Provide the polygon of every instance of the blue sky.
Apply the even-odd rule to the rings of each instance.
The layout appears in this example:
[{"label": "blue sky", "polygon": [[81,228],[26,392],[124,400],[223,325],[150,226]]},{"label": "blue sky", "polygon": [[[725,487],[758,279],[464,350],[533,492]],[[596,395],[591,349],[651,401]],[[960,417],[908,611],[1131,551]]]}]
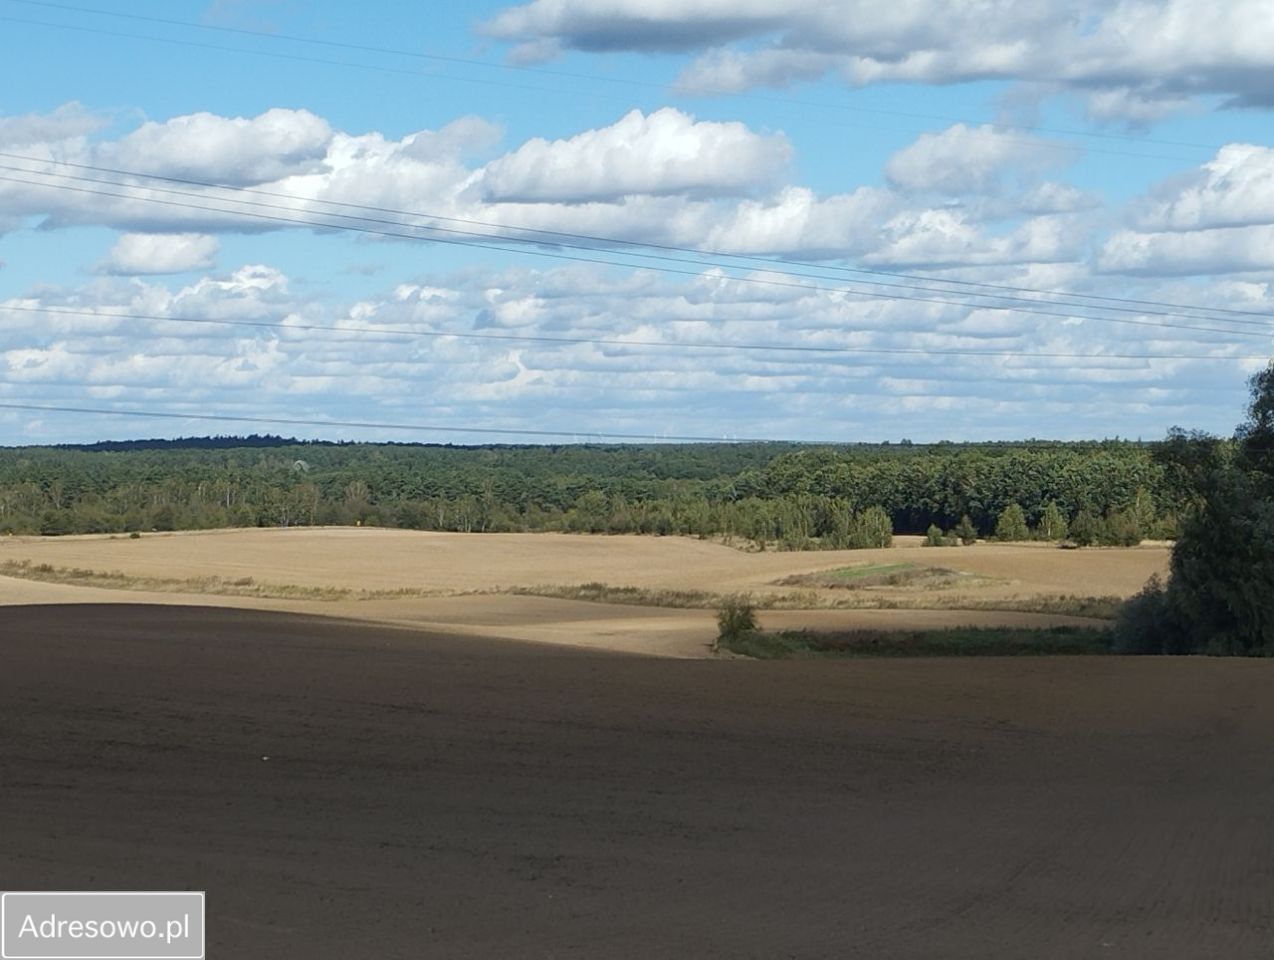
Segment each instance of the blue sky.
[{"label": "blue sky", "polygon": [[[0,408],[0,444],[258,430],[314,437],[483,441],[514,438],[491,430],[836,440],[1156,437],[1175,424],[1227,433],[1242,414],[1244,379],[1270,355],[1274,316],[1274,10],[1260,1],[1160,0],[869,4],[860,0],[539,0],[465,6],[231,0],[87,5],[0,0],[0,179],[0,351],[0,404],[128,411],[128,416]],[[454,431],[268,424],[269,418],[447,426]],[[139,416],[137,412],[261,418],[260,425]],[[559,231],[564,245],[518,243],[528,230]]]}]

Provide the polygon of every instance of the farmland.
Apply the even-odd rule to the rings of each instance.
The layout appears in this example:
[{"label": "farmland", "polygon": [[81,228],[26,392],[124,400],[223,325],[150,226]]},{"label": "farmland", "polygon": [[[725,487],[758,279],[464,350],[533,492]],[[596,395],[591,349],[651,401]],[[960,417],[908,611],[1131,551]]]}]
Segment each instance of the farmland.
[{"label": "farmland", "polygon": [[364,955],[370,937],[379,956],[625,958],[676,957],[1064,958],[1110,956],[1149,960],[1269,956],[1271,661],[1117,657],[821,661],[669,660],[252,611],[117,604],[3,609],[5,670],[0,671],[1,871],[34,888],[75,889],[109,876],[113,888],[207,889],[210,956],[335,958]]},{"label": "farmland", "polygon": [[[493,635],[691,656],[704,655],[713,638],[712,608],[720,595],[746,592],[763,607],[765,625],[780,628],[1054,625],[1085,619],[1084,598],[1129,596],[1167,565],[1165,545],[1064,551],[1052,545],[983,543],[971,547],[925,548],[920,538],[897,538],[896,546],[874,550],[755,552],[695,538],[545,534],[460,534],[357,528],[294,528],[116,536],[7,537],[0,547],[0,602],[119,602],[212,603],[446,628],[485,630]],[[827,586],[819,581],[831,571],[870,571],[901,565],[909,570],[956,570],[957,577],[908,579],[894,586],[866,576]]]}]

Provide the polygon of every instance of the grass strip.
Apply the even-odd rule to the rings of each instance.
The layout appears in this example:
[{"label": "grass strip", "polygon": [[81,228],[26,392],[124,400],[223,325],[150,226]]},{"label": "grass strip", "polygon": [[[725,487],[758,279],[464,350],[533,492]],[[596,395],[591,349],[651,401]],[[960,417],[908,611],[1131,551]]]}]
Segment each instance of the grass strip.
[{"label": "grass strip", "polygon": [[1105,629],[1073,627],[1032,628],[961,628],[921,631],[891,631],[863,630],[832,632],[798,631],[751,631],[718,639],[718,650],[758,659],[802,659],[836,657],[906,657],[1100,655],[1111,653],[1110,633]]},{"label": "grass strip", "polygon": [[0,563],[0,575],[34,581],[121,590],[239,596],[269,599],[297,599],[321,601],[388,599],[446,595],[442,592],[406,589],[394,590],[361,590],[333,587],[262,583],[249,576],[231,579],[212,576],[193,578],[169,578],[133,575],[115,571],[101,571],[79,568],[56,567],[50,564],[11,560]]}]

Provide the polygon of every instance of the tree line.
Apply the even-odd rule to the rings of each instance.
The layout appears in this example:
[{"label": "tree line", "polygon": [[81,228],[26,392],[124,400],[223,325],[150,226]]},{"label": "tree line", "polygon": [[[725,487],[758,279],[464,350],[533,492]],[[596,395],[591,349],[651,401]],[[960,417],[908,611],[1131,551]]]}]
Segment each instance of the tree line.
[{"label": "tree line", "polygon": [[732,537],[766,550],[883,545],[893,533],[1073,539],[1081,543],[1122,543],[1174,536],[1194,494],[1195,475],[1156,454],[1161,445],[1141,442],[833,445],[743,444],[484,446],[313,443],[273,437],[227,438],[119,442],[83,447],[29,447],[0,449],[0,534],[118,533],[245,526],[368,525],[462,532],[548,531]]}]

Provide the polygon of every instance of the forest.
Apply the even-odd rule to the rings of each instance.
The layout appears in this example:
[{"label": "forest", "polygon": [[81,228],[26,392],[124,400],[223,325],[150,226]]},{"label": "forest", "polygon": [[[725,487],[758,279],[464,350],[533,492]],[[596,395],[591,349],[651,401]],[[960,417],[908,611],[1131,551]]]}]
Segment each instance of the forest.
[{"label": "forest", "polygon": [[1173,444],[1130,441],[824,445],[808,447],[777,443],[477,446],[334,443],[256,436],[114,442],[82,446],[0,448],[0,534],[122,533],[245,526],[366,525],[467,532],[547,531],[694,535],[743,541],[758,549],[883,546],[894,533],[928,534],[932,543],[978,537],[1068,539],[1079,545],[1173,538],[1192,494],[1190,473],[1164,454]]}]

